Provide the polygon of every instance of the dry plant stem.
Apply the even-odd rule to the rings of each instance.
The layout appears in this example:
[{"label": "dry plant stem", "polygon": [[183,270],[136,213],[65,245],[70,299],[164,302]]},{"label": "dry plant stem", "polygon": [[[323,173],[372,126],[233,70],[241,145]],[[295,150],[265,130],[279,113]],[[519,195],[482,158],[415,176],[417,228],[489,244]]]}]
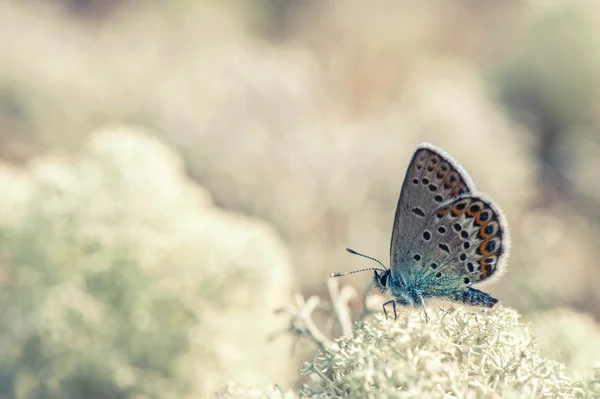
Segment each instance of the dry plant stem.
[{"label": "dry plant stem", "polygon": [[306,300],[304,298],[301,293],[295,293],[294,298],[296,303],[295,307],[288,306],[276,310],[276,313],[288,313],[291,317],[290,326],[287,331],[294,333],[298,336],[305,334],[308,338],[314,342],[323,350],[325,350],[333,345],[333,341],[329,339],[317,328],[312,319],[312,314],[316,308],[320,305],[320,298],[313,296]]},{"label": "dry plant stem", "polygon": [[338,281],[334,279],[329,279],[327,283],[329,292],[332,302],[333,312],[339,323],[343,336],[350,336],[352,333],[352,323],[349,304],[350,300],[356,296],[356,292],[351,286],[344,286],[340,291]]},{"label": "dry plant stem", "polygon": [[[332,302],[331,307],[324,308],[321,306],[321,299],[314,295],[306,300],[301,293],[294,294],[295,306],[288,306],[277,309],[276,314],[287,313],[290,317],[290,326],[284,331],[291,333],[297,337],[304,335],[314,342],[323,350],[330,349],[333,345],[333,341],[326,336],[315,324],[312,317],[314,311],[318,309],[333,313],[335,319],[339,324],[342,331],[342,335],[349,336],[352,334],[352,323],[350,311],[349,302],[356,295],[356,291],[352,287],[346,286],[340,290],[338,283],[332,279],[328,281],[328,287]],[[270,339],[272,339],[283,331],[280,331],[270,335]]]},{"label": "dry plant stem", "polygon": [[316,296],[311,296],[305,303],[303,296],[300,294],[296,294],[296,299],[298,307],[300,311],[300,316],[305,326],[307,334],[323,349],[330,348],[334,343],[326,337],[317,327],[314,323],[311,315],[320,303],[320,298]]}]

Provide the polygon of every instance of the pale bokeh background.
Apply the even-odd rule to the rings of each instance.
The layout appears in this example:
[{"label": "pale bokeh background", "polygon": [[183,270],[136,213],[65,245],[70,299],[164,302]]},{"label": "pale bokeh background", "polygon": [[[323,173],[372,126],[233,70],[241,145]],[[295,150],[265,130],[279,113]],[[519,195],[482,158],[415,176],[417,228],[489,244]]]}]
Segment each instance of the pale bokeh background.
[{"label": "pale bokeh background", "polygon": [[[294,383],[299,360],[291,357],[284,339],[269,346],[265,337],[283,324],[271,311],[290,302],[291,291],[324,295],[327,274],[371,265],[343,250],[349,246],[387,262],[393,214],[407,162],[416,144],[426,140],[448,150],[471,174],[478,189],[491,195],[506,212],[514,240],[508,275],[487,290],[530,320],[545,353],[584,369],[600,356],[600,348],[576,353],[581,340],[600,339],[600,267],[600,131],[600,6],[594,1],[517,0],[486,2],[468,0],[412,2],[308,0],[205,1],[95,0],[1,0],[0,5],[0,246],[0,308],[4,317],[0,333],[0,397],[202,397],[231,379],[243,384]],[[371,276],[363,273],[344,280],[362,290]]]}]

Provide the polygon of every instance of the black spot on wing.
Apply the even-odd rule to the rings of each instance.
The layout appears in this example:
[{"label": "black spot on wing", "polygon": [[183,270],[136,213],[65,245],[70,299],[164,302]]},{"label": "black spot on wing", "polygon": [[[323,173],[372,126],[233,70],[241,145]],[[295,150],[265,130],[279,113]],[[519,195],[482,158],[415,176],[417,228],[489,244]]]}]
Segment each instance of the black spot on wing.
[{"label": "black spot on wing", "polygon": [[414,214],[420,217],[425,217],[425,212],[420,208],[416,207],[412,209],[413,214]]},{"label": "black spot on wing", "polygon": [[450,253],[450,249],[448,245],[443,243],[439,243],[441,244],[438,244],[438,247],[442,250],[448,253]]}]

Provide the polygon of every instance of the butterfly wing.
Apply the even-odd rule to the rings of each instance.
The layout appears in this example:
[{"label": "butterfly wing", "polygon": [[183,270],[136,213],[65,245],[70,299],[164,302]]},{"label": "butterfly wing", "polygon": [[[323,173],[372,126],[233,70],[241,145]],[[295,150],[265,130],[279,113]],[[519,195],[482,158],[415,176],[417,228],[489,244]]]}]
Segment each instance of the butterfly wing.
[{"label": "butterfly wing", "polygon": [[397,268],[400,264],[404,264],[408,261],[409,249],[420,243],[420,238],[426,225],[428,216],[434,213],[442,204],[460,196],[474,191],[474,186],[469,175],[451,156],[440,149],[428,143],[423,143],[417,147],[409,164],[401,190],[396,210],[392,232],[390,252],[392,269]]},{"label": "butterfly wing", "polygon": [[424,274],[425,279],[439,281],[437,285],[451,286],[455,289],[463,289],[474,284],[493,281],[506,272],[506,261],[508,257],[510,246],[510,236],[507,222],[501,209],[486,195],[479,193],[474,193],[457,198],[437,209],[434,214],[428,217],[428,224],[439,238],[428,243],[428,251],[440,262],[436,272],[430,267]]},{"label": "butterfly wing", "polygon": [[[402,276],[404,280],[415,286],[426,296],[437,296],[446,295],[487,279],[501,270],[508,244],[506,237],[506,223],[500,211],[490,200],[475,192],[474,185],[467,171],[448,154],[431,144],[421,144],[417,148],[409,164],[396,210],[390,250],[392,272]],[[478,219],[470,214],[488,214],[489,222]],[[480,211],[467,213],[467,206],[479,205]],[[462,212],[455,217],[452,211],[454,205],[460,205]],[[469,242],[469,249],[463,249],[465,240]],[[460,223],[460,230],[456,230],[456,223]],[[477,219],[481,224],[474,224]],[[478,234],[483,234],[480,240]],[[472,272],[469,265],[473,266]]]}]

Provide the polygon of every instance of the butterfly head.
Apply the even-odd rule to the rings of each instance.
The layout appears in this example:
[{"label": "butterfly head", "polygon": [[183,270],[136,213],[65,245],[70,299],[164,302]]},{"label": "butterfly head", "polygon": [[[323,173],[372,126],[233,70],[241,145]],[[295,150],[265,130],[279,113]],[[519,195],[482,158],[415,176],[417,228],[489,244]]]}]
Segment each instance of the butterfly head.
[{"label": "butterfly head", "polygon": [[421,289],[407,281],[400,275],[396,274],[392,274],[392,269],[388,269],[381,273],[375,272],[374,281],[374,285],[383,293],[389,291],[394,298],[400,303],[410,304],[415,306],[422,304],[422,298]]},{"label": "butterfly head", "polygon": [[360,253],[348,248],[347,251],[353,254],[361,256],[374,261],[380,264],[383,268],[374,267],[351,271],[349,272],[334,273],[330,274],[330,277],[337,277],[344,276],[350,274],[362,272],[367,271],[374,271],[374,283],[375,287],[379,289],[383,293],[387,290],[388,284],[391,274],[391,270],[386,267],[383,263],[375,258]]},{"label": "butterfly head", "polygon": [[387,269],[378,274],[378,270],[374,270],[374,279],[373,277],[375,287],[382,293],[385,293],[388,289],[388,283],[391,273],[391,269]]},{"label": "butterfly head", "polygon": [[347,249],[350,253],[370,259],[380,264],[384,268],[367,268],[343,273],[332,273],[330,277],[338,277],[350,274],[367,271],[374,271],[373,281],[375,286],[382,294],[389,290],[398,303],[417,305],[421,305],[423,298],[421,289],[408,281],[401,275],[397,274],[392,274],[392,269],[389,269],[381,262],[375,258],[362,254],[351,249]]}]

